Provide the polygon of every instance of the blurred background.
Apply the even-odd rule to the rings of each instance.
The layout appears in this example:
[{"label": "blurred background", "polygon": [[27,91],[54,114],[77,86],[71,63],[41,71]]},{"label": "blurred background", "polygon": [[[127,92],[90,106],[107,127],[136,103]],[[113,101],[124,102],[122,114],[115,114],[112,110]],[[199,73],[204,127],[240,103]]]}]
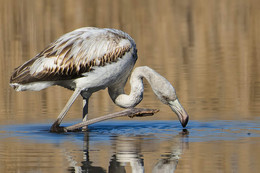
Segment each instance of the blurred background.
[{"label": "blurred background", "polygon": [[[167,78],[175,87],[180,101],[191,116],[191,120],[220,119],[248,119],[255,118],[260,112],[260,35],[259,31],[260,23],[259,19],[260,15],[258,0],[219,0],[208,1],[200,0],[193,1],[189,0],[177,1],[171,0],[159,1],[153,0],[147,1],[123,0],[101,1],[75,0],[36,0],[1,0],[0,19],[1,24],[0,33],[1,40],[0,45],[1,77],[1,102],[0,107],[2,114],[0,118],[0,122],[5,124],[9,120],[19,122],[54,120],[67,101],[72,92],[59,87],[53,87],[40,92],[16,92],[8,85],[10,76],[14,68],[32,58],[49,44],[60,36],[77,28],[89,26],[114,28],[122,30],[130,34],[136,41],[139,57],[136,66],[146,65],[154,69]],[[119,110],[110,99],[106,91],[102,91],[93,95],[90,101],[90,116],[98,116]],[[146,85],[144,99],[140,107],[158,108],[162,111],[150,119],[175,119],[167,106],[161,104],[151,91],[150,86]],[[81,115],[81,97],[71,109],[69,119],[79,119]],[[129,91],[128,86],[125,91]]]},{"label": "blurred background", "polygon": [[[197,121],[233,120],[238,121],[259,121],[260,107],[260,1],[255,0],[150,0],[33,0],[0,0],[0,88],[0,125],[35,123],[52,123],[68,100],[73,92],[57,86],[38,92],[15,92],[9,85],[9,80],[14,68],[32,58],[49,44],[62,35],[75,29],[88,26],[112,28],[120,29],[127,33],[136,41],[139,58],[135,66],[149,66],[168,79],[175,88],[180,101],[190,116],[190,122]],[[162,104],[154,95],[148,83],[145,81],[144,101],[137,107],[156,108],[162,110],[152,117],[134,120],[178,120],[167,106]],[[121,110],[111,100],[106,90],[93,94],[90,100],[89,113],[91,118]],[[79,97],[70,110],[64,121],[80,121],[82,112],[82,99]],[[221,149],[229,150],[231,146],[225,143]],[[247,150],[256,151],[256,146],[251,146]],[[230,172],[231,168],[223,166],[223,170]],[[8,141],[3,146],[4,150],[10,145]],[[129,93],[129,84],[125,89]],[[247,169],[241,166],[242,171]],[[198,168],[199,173],[199,165],[192,168]]]}]

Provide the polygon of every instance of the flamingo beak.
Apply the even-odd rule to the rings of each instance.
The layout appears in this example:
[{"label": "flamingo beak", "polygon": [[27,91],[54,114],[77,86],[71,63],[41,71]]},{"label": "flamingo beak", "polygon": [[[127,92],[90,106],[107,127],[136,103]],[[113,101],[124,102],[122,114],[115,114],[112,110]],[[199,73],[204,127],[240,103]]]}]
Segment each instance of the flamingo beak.
[{"label": "flamingo beak", "polygon": [[169,106],[171,107],[172,111],[174,111],[177,115],[179,119],[179,120],[183,127],[187,127],[186,126],[189,120],[189,117],[187,113],[180,103],[179,102],[177,98],[176,100],[169,102]]}]

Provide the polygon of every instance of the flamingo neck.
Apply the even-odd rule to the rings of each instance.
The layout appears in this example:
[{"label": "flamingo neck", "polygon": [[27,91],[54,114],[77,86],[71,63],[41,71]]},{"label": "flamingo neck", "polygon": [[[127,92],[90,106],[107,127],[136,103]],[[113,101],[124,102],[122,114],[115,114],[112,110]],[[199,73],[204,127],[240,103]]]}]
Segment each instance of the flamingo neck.
[{"label": "flamingo neck", "polygon": [[143,85],[143,75],[140,71],[135,69],[132,74],[130,80],[131,90],[129,95],[125,94],[124,89],[125,83],[127,82],[123,82],[119,84],[112,87],[109,87],[108,90],[111,98],[114,102],[117,105],[124,108],[129,108],[134,107],[142,101],[143,97],[144,86]]},{"label": "flamingo neck", "polygon": [[175,91],[171,84],[163,77],[159,74],[150,68],[146,66],[142,66],[144,67],[138,67],[133,71],[130,79],[131,91],[129,95],[125,94],[124,91],[125,81],[121,86],[117,86],[110,88],[109,89],[109,93],[113,101],[119,106],[125,108],[134,107],[142,101],[143,97],[144,86],[143,85],[143,78],[144,78],[148,81],[152,88],[155,94],[158,98],[160,100],[165,104],[168,104],[168,101],[177,99],[176,98],[176,96]]}]

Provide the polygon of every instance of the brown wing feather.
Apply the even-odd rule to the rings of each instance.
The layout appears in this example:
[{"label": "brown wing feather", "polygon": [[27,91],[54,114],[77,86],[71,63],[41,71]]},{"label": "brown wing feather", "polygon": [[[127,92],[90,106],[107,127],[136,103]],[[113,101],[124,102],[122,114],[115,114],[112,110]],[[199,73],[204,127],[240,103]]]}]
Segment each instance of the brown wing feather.
[{"label": "brown wing feather", "polygon": [[[43,81],[48,81],[67,80],[82,77],[82,74],[88,72],[92,71],[94,66],[103,66],[107,63],[111,63],[115,62],[120,58],[133,47],[130,43],[123,46],[118,46],[120,39],[127,39],[121,35],[116,35],[115,33],[105,34],[101,37],[89,38],[85,38],[81,37],[81,32],[73,33],[73,37],[67,37],[65,35],[56,41],[51,44],[41,52],[32,59],[26,62],[22,65],[16,68],[10,79],[10,83],[17,83],[24,84],[32,82]],[[102,44],[108,47],[104,54],[99,47],[103,45]],[[134,49],[136,54],[135,44]],[[100,42],[100,46],[97,44]]]},{"label": "brown wing feather", "polygon": [[33,76],[30,75],[30,66],[34,63],[37,58],[37,57],[34,58],[26,62],[22,65],[14,69],[13,75],[12,73],[10,80],[10,83],[29,83],[31,81],[35,81],[38,79],[33,79]]}]

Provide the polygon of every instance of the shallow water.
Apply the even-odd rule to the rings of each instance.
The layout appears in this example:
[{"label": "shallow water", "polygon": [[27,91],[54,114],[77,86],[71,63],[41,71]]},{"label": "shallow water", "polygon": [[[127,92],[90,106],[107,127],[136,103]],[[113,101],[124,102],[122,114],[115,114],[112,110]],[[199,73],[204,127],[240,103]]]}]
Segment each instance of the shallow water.
[{"label": "shallow water", "polygon": [[[259,134],[260,120],[260,19],[259,0],[184,0],[180,1],[166,0],[162,1],[152,0],[133,1],[129,0],[120,1],[116,0],[106,1],[100,0],[0,0],[0,73],[0,172],[149,172],[196,172],[259,172],[260,148],[260,138]],[[179,100],[190,116],[190,120],[184,132],[176,116],[168,106],[162,104],[154,95],[148,83],[144,81],[145,88],[143,101],[137,107],[161,109],[153,116],[142,118],[121,118],[92,125],[87,132],[53,134],[48,131],[51,125],[71,95],[71,91],[57,86],[38,92],[16,92],[8,85],[10,76],[14,68],[33,57],[58,37],[77,28],[86,26],[106,27],[120,29],[130,34],[136,41],[138,52],[138,59],[136,66],[146,65],[154,69],[168,79],[175,87]],[[89,105],[89,116],[92,118],[121,110],[110,100],[106,89],[92,95]],[[80,121],[82,110],[82,99],[78,98],[68,113],[63,125],[70,125]],[[127,94],[130,88],[128,83],[126,89]]]},{"label": "shallow water", "polygon": [[[235,172],[257,172],[260,167],[258,163],[259,155],[253,151],[259,147],[260,137],[259,121],[212,121],[204,122],[192,121],[187,129],[183,129],[179,127],[179,122],[175,121],[150,121],[146,122],[140,121],[110,121],[99,123],[89,126],[89,132],[77,132],[57,134],[49,133],[49,124],[36,124],[8,125],[0,127],[1,141],[0,147],[1,155],[0,161],[1,169],[5,172],[45,172],[49,171],[62,172],[72,172],[76,171],[89,172],[144,172],[159,172],[163,171],[170,172],[180,172],[199,169],[203,172]],[[199,159],[201,167],[198,165],[191,164],[193,159]],[[240,160],[248,154],[250,154],[250,160],[245,161]],[[64,124],[66,125],[73,124],[73,123]],[[7,146],[12,143],[10,147]]]}]

